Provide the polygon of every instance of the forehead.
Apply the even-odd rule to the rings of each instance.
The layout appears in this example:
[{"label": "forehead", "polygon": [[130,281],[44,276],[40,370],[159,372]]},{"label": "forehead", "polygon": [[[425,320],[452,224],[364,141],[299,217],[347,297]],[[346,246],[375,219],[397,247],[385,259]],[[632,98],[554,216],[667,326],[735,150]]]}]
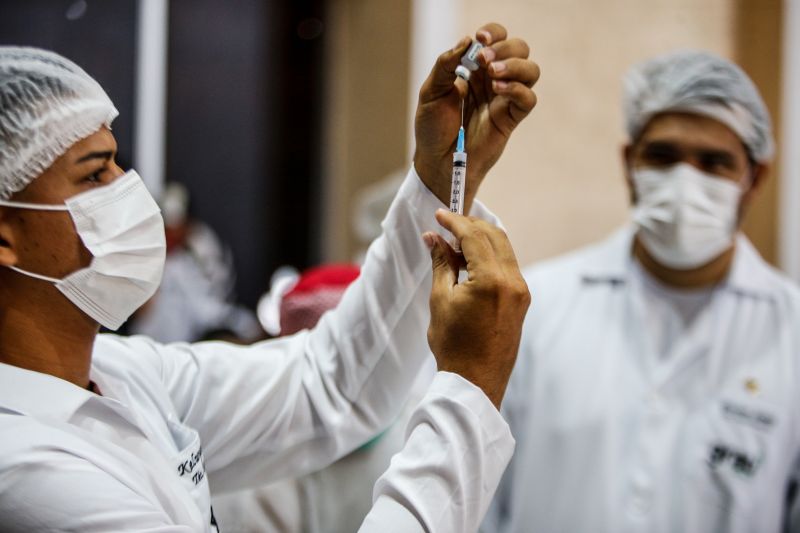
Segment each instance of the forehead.
[{"label": "forehead", "polygon": [[78,141],[69,148],[54,164],[60,162],[68,164],[74,164],[87,154],[93,152],[102,151],[100,152],[111,151],[116,153],[117,145],[115,138],[109,129],[105,125],[96,132]]},{"label": "forehead", "polygon": [[88,154],[108,152],[116,153],[117,146],[115,138],[109,129],[104,126],[94,133],[76,142],[65,152],[55,160],[53,164],[24,189],[13,195],[12,199],[19,201],[31,201],[41,203],[49,203],[61,201],[65,195],[75,194],[69,188],[74,178],[88,172],[98,165],[99,159],[85,159]]},{"label": "forehead", "polygon": [[688,113],[663,113],[652,118],[643,131],[637,143],[641,146],[656,142],[668,143],[695,149],[708,149],[729,151],[746,155],[744,145],[737,135],[729,127],[718,121],[709,117]]}]

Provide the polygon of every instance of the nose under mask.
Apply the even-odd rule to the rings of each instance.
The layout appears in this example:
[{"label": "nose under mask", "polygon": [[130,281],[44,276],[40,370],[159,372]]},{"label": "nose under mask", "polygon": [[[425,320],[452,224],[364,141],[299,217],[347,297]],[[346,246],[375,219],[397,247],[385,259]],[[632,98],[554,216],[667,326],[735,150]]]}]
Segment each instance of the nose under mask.
[{"label": "nose under mask", "polygon": [[686,163],[681,163],[666,169],[643,168],[632,171],[632,178],[638,201],[633,210],[633,222],[638,227],[640,240],[649,253],[660,263],[668,267],[681,270],[697,268],[712,261],[732,245],[737,226],[739,205],[743,190],[740,185],[728,179],[705,173]]},{"label": "nose under mask", "polygon": [[12,270],[31,277],[52,283],[76,306],[106,328],[115,330],[155,293],[161,281],[166,255],[166,247],[163,220],[158,206],[135,171],[131,170],[108,185],[96,188],[67,199],[64,205],[48,205],[30,204],[0,200],[2,206],[49,211],[68,211],[84,245],[94,256],[89,266],[72,273],[62,279],[53,278],[11,266]]}]

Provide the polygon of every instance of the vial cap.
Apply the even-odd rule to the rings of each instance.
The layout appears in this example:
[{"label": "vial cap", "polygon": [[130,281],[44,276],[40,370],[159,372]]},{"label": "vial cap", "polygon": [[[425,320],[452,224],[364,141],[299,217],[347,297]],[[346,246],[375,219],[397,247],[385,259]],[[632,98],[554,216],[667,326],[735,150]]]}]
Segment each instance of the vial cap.
[{"label": "vial cap", "polygon": [[471,73],[470,70],[463,65],[458,65],[455,70],[455,74],[466,81],[469,81]]}]

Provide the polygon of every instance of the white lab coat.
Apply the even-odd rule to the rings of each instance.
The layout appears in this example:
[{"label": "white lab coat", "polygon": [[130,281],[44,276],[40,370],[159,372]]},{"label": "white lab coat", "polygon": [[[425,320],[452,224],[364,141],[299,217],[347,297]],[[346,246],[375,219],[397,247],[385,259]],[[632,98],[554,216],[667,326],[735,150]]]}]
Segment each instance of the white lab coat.
[{"label": "white lab coat", "polygon": [[[52,376],[0,364],[0,531],[119,531],[178,532],[217,531],[209,504],[209,484],[217,491],[253,486],[317,469],[348,453],[387,426],[402,406],[409,388],[426,355],[427,302],[430,288],[430,259],[420,233],[434,226],[433,211],[441,205],[411,171],[384,223],[384,234],[370,250],[360,278],[348,290],[338,308],[324,316],[315,330],[247,347],[218,343],[160,345],[143,337],[98,336],[90,376],[103,393],[101,397]],[[375,487],[375,503],[362,528],[363,532],[475,531],[513,450],[513,439],[496,409],[480,390],[455,374],[438,373],[409,425],[407,444]],[[473,214],[493,218],[480,205]]]},{"label": "white lab coat", "polygon": [[282,480],[263,487],[220,494],[212,493],[212,505],[218,521],[224,525],[225,533],[247,533],[259,531],[287,531],[309,533],[354,533],[371,509],[374,484],[389,466],[392,457],[404,448],[407,423],[427,392],[436,374],[436,360],[430,355],[414,382],[408,399],[399,416],[388,429],[370,442],[327,467],[304,476]]},{"label": "white lab coat", "polygon": [[602,243],[537,266],[524,272],[535,302],[526,319],[518,362],[503,406],[518,446],[482,530],[520,533],[589,532],[771,533],[781,531],[787,491],[795,476],[800,442],[800,303],[797,287],[763,261],[744,236],[738,235],[734,262],[728,278],[711,293],[707,307],[674,345],[670,358],[660,359],[649,335],[637,286],[631,282],[633,230],[627,227]]}]

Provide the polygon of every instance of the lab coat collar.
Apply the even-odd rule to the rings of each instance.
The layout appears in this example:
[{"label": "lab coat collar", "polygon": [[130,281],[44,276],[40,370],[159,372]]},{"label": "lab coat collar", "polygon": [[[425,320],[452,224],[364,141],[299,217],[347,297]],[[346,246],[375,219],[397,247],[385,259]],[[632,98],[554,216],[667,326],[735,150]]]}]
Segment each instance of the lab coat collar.
[{"label": "lab coat collar", "polygon": [[[742,232],[736,234],[736,247],[730,273],[720,287],[753,297],[774,299],[779,293],[781,285],[775,272],[758,253],[750,241]],[[636,229],[629,223],[616,231],[604,242],[594,248],[593,255],[585,262],[582,277],[585,283],[602,283],[623,284],[627,282],[631,271],[633,241]]]},{"label": "lab coat collar", "polygon": [[606,282],[614,284],[625,283],[629,274],[631,261],[633,260],[631,252],[635,228],[631,225],[626,225],[616,231],[604,241],[593,247],[591,254],[583,264],[582,278],[584,282],[591,283]]},{"label": "lab coat collar", "polygon": [[737,292],[755,297],[777,299],[782,290],[785,290],[785,283],[779,277],[777,273],[760,255],[747,237],[741,231],[736,238],[736,248],[731,271],[726,282],[727,287]]},{"label": "lab coat collar", "polygon": [[0,389],[0,411],[4,410],[44,419],[66,421],[84,404],[96,395],[91,392],[65,380],[43,373],[29,370],[6,364],[0,362],[0,381],[3,385]]}]

